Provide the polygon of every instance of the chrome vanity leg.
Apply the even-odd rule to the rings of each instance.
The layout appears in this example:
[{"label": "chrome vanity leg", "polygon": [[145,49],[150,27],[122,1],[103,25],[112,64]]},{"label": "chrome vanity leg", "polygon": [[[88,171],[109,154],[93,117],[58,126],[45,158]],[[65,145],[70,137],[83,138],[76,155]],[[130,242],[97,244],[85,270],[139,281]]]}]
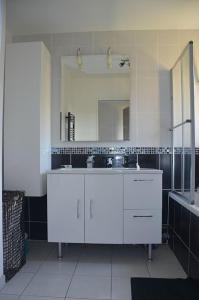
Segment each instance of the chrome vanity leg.
[{"label": "chrome vanity leg", "polygon": [[58,259],[61,260],[63,258],[62,253],[62,243],[58,243]]},{"label": "chrome vanity leg", "polygon": [[148,244],[148,260],[150,260],[151,262],[152,258],[152,244]]}]

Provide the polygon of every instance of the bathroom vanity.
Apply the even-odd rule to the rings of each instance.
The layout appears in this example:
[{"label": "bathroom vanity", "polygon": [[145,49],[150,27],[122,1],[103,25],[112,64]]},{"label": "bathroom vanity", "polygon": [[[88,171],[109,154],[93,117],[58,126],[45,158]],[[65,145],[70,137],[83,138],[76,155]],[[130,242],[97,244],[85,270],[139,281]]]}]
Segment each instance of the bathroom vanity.
[{"label": "bathroom vanity", "polygon": [[60,169],[49,171],[47,177],[48,217],[48,242],[59,242],[59,256],[61,256],[61,243],[85,243],[108,244],[149,244],[149,258],[151,258],[151,244],[156,244],[161,243],[162,221],[162,171],[153,169],[143,169],[139,170],[124,168],[119,169],[115,168],[110,169],[106,168],[96,168],[86,169],[83,168],[79,169]]}]

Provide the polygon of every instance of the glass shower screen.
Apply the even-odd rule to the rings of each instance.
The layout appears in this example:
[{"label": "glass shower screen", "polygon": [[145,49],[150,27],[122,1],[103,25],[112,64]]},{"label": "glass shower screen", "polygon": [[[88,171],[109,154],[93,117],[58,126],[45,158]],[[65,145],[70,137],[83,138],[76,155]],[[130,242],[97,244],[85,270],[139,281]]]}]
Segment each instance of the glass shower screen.
[{"label": "glass shower screen", "polygon": [[193,60],[193,44],[191,41],[184,50],[171,71],[172,79],[172,129],[171,127],[172,135],[173,160],[172,177],[172,190],[181,194],[186,198],[189,203],[193,203],[195,191],[195,131],[194,108],[194,83]]}]

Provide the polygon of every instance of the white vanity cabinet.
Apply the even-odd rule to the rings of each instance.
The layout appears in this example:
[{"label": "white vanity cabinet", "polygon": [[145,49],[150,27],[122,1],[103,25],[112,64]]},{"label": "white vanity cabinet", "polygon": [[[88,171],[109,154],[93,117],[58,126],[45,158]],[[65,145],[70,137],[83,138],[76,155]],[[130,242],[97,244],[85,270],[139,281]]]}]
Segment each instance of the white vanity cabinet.
[{"label": "white vanity cabinet", "polygon": [[86,243],[127,244],[154,244],[161,243],[162,219],[162,171],[158,170],[136,170],[122,169],[118,170],[110,169],[62,169],[58,170],[53,170],[48,173],[48,241],[62,243]]},{"label": "white vanity cabinet", "polygon": [[123,244],[123,175],[118,175],[93,174],[91,175],[85,175],[85,243],[96,243],[119,244]]}]

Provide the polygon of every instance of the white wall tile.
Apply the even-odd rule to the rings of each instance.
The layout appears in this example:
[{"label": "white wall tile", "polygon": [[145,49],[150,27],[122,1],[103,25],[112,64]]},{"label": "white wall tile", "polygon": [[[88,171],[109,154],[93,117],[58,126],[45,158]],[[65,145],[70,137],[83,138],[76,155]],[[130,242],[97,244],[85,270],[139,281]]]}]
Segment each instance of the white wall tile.
[{"label": "white wall tile", "polygon": [[147,76],[138,76],[137,99],[137,112],[138,114],[144,112],[154,112],[159,113],[160,109],[159,87],[158,84],[159,84],[157,76],[145,77]]},{"label": "white wall tile", "polygon": [[158,44],[162,46],[165,45],[177,45],[178,47],[180,39],[180,35],[179,30],[161,30],[159,31],[158,32]]}]

